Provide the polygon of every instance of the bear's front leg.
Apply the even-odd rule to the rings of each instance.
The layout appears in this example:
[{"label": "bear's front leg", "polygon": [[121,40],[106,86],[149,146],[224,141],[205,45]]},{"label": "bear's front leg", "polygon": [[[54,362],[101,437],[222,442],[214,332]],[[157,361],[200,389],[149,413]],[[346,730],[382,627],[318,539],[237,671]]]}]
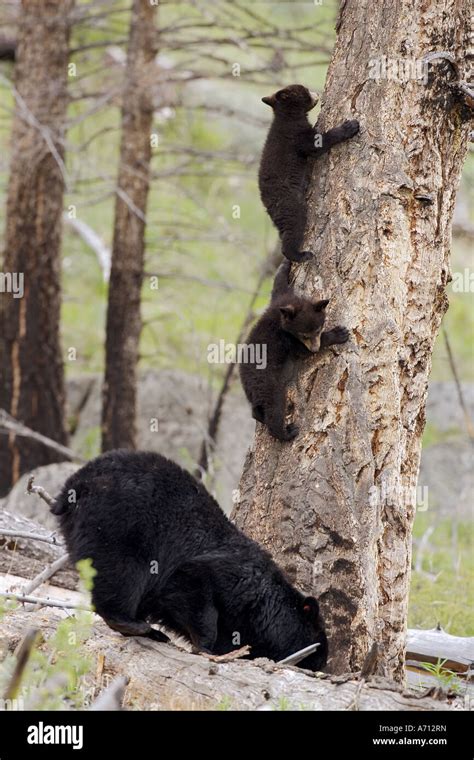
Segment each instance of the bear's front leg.
[{"label": "bear's front leg", "polygon": [[211,568],[205,560],[195,559],[181,565],[170,578],[164,590],[160,595],[160,603],[166,610],[166,616],[176,630],[185,634],[197,650],[209,653],[214,653],[217,631],[218,613],[213,600],[213,587],[214,583]]},{"label": "bear's front leg", "polygon": [[348,341],[350,336],[350,331],[346,327],[342,326],[337,326],[331,330],[323,332],[321,336],[321,342],[320,347],[323,348],[336,344],[340,344],[344,343]]},{"label": "bear's front leg", "polygon": [[356,120],[348,120],[324,133],[319,133],[316,125],[310,134],[307,133],[302,136],[298,148],[298,152],[306,157],[311,156],[316,157],[326,152],[336,145],[349,139],[356,135],[360,129],[360,123]]}]

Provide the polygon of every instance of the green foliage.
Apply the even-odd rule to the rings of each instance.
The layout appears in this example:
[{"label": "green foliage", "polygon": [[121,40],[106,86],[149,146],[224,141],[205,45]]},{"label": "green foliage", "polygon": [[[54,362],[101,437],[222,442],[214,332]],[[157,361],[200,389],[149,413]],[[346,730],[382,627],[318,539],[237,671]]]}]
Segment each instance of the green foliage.
[{"label": "green foliage", "polygon": [[232,699],[227,695],[223,697],[222,697],[216,707],[217,712],[218,711],[230,711],[232,708]]},{"label": "green foliage", "polygon": [[436,516],[429,512],[417,513],[414,529],[414,538],[421,538],[431,524],[436,526],[430,538],[430,548],[424,554],[421,573],[413,570],[410,591],[409,616],[408,627],[421,629],[434,628],[439,623],[451,635],[470,636],[474,628],[474,587],[472,581],[474,570],[473,531],[471,524],[446,518],[436,523]]},{"label": "green foliage", "polygon": [[[83,645],[91,635],[93,623],[91,612],[76,609],[74,615],[69,616],[59,623],[54,634],[44,641],[40,635],[37,640],[24,671],[18,697],[25,706],[37,710],[58,710],[67,707],[82,709],[86,706],[90,698],[90,690],[88,684],[88,677],[93,671],[93,661],[86,653]],[[76,565],[80,576],[80,586],[85,591],[91,592],[95,571],[90,560],[83,560]],[[10,654],[0,664],[0,692],[4,691],[14,670],[16,658]],[[8,614],[5,602],[0,609],[0,614]]]},{"label": "green foliage", "polygon": [[101,430],[99,426],[95,426],[89,428],[85,433],[76,439],[76,448],[79,455],[88,460],[98,455],[100,452]]},{"label": "green foliage", "polygon": [[440,430],[437,426],[427,421],[423,434],[422,442],[423,450],[433,445],[447,442],[451,440],[459,440],[460,435],[461,435],[465,432],[456,427],[450,427],[444,430]]},{"label": "green foliage", "polygon": [[420,663],[420,666],[436,679],[439,685],[446,691],[455,692],[457,693],[461,691],[462,686],[456,673],[443,667],[447,660],[438,659],[437,663]]}]

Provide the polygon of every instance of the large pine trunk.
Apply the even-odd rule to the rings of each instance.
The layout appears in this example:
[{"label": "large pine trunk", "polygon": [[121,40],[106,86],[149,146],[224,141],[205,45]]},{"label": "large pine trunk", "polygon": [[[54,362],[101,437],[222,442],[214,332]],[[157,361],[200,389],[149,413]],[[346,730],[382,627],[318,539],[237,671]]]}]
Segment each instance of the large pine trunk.
[{"label": "large pine trunk", "polygon": [[[319,596],[329,632],[330,653],[329,669],[333,672],[357,671],[374,640],[379,643],[379,670],[396,679],[402,678],[410,571],[412,529],[428,379],[434,341],[447,305],[451,219],[468,137],[468,111],[456,86],[456,67],[442,58],[430,62],[428,80],[395,81],[392,74],[427,77],[423,57],[434,51],[449,51],[462,67],[469,34],[469,5],[467,0],[429,0],[419,4],[409,0],[361,0],[341,4],[337,42],[328,73],[319,125],[325,130],[348,118],[359,118],[362,133],[316,162],[309,191],[308,246],[316,252],[315,262],[298,267],[295,286],[313,298],[330,297],[328,325],[344,324],[353,332],[350,343],[326,350],[303,366],[299,377],[301,434],[291,444],[274,441],[260,425],[246,461],[234,518],[239,526],[269,549],[301,589]],[[413,61],[414,71],[407,70],[405,61]]]},{"label": "large pine trunk", "polygon": [[[9,277],[17,292],[0,292],[0,407],[33,429],[61,443],[66,443],[63,366],[59,334],[61,295],[60,283],[62,218],[64,185],[64,138],[67,103],[67,86],[70,15],[74,0],[22,0],[15,68],[15,95],[16,103],[11,142],[11,162],[7,201],[3,289],[11,287]],[[13,434],[0,436],[0,494],[4,494],[26,469],[59,460],[58,454],[36,442],[18,438]]]},{"label": "large pine trunk", "polygon": [[151,132],[153,115],[151,66],[156,53],[155,5],[146,0],[133,0],[122,109],[122,129],[119,174],[117,183],[112,261],[109,289],[106,332],[106,360],[102,415],[102,451],[117,448],[136,448],[136,378],[141,326],[140,302],[143,276],[145,219],[148,193],[151,152]]}]

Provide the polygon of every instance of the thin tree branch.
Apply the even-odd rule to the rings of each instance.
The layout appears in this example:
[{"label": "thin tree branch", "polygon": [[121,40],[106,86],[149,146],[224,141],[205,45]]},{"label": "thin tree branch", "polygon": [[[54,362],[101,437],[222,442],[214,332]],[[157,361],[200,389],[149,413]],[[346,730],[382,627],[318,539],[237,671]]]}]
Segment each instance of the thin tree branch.
[{"label": "thin tree branch", "polygon": [[25,603],[38,604],[47,607],[56,607],[66,609],[73,609],[84,610],[92,612],[94,610],[88,605],[83,605],[75,603],[53,599],[46,597],[43,598],[39,597],[9,592],[0,592],[0,597],[7,599],[13,599]]},{"label": "thin tree branch", "polygon": [[29,595],[37,588],[52,577],[56,572],[64,567],[69,561],[69,555],[66,553],[47,566],[28,583],[23,589],[22,593],[25,595]]},{"label": "thin tree branch", "polygon": [[462,387],[458,373],[448,334],[444,324],[442,329],[449,362],[455,383],[457,391],[459,403],[462,411],[468,436],[472,443],[474,441],[474,428],[472,423],[467,405],[465,401]]},{"label": "thin tree branch", "polygon": [[61,541],[57,540],[57,539],[54,533],[46,535],[38,534],[33,532],[5,529],[0,526],[0,536],[19,538],[23,538],[32,540],[36,540],[45,543],[59,546],[63,545]]},{"label": "thin tree branch", "polygon": [[7,687],[4,696],[4,700],[11,700],[16,698],[20,687],[23,674],[32,652],[39,632],[38,628],[31,628],[26,633],[17,651],[15,668]]},{"label": "thin tree branch", "polygon": [[86,460],[79,456],[71,449],[58,443],[50,438],[39,433],[24,425],[7,413],[5,409],[0,409],[0,432],[8,432],[8,434],[13,432],[16,436],[28,438],[34,440],[59,453],[69,460],[84,463]]}]

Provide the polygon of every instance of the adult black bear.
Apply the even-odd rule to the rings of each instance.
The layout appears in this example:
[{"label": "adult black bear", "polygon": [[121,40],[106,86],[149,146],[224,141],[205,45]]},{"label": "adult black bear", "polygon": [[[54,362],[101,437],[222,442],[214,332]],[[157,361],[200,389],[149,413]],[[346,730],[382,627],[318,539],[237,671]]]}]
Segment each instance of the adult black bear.
[{"label": "adult black bear", "polygon": [[316,600],[295,590],[267,553],[234,526],[203,486],[178,465],[155,453],[117,450],[95,458],[67,480],[52,510],[58,517],[72,561],[90,558],[96,571],[92,595],[96,610],[109,626],[127,636],[147,636],[158,641],[169,641],[163,633],[151,627],[150,623],[160,623],[188,639],[202,651],[221,655],[244,645],[251,645],[250,658],[264,657],[279,660],[313,643],[320,643],[318,650],[300,663],[301,667],[317,670],[325,665],[327,654],[327,643]]},{"label": "adult black bear", "polygon": [[280,233],[283,255],[290,260],[300,262],[312,258],[312,251],[301,251],[306,225],[306,200],[307,170],[308,158],[319,156],[334,146],[354,136],[359,130],[359,121],[349,120],[322,134],[318,134],[317,127],[311,126],[306,113],[317,104],[318,96],[302,85],[294,84],[278,91],[270,97],[265,97],[261,100],[272,107],[274,116],[264,147],[261,159],[259,173],[259,187],[262,201],[270,217]]},{"label": "adult black bear", "polygon": [[350,333],[345,327],[339,326],[324,332],[325,309],[329,301],[323,300],[312,302],[306,298],[298,296],[288,284],[288,278],[291,265],[289,261],[285,261],[280,267],[275,278],[270,305],[249,333],[246,343],[252,345],[266,346],[266,366],[251,362],[241,363],[239,368],[242,385],[252,408],[253,418],[266,425],[273,436],[282,441],[292,440],[300,430],[295,423],[286,424],[287,408],[287,389],[295,377],[296,362],[330,345],[347,342]]}]

